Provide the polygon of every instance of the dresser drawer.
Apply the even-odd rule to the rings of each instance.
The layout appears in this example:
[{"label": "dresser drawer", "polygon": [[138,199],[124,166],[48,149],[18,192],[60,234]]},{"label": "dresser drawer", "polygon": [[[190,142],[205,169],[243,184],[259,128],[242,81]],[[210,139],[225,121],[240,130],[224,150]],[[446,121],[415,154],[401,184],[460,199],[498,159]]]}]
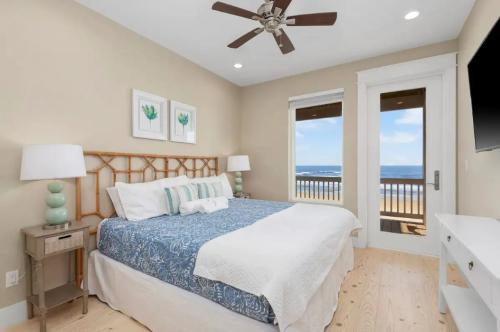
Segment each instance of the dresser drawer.
[{"label": "dresser drawer", "polygon": [[452,233],[445,225],[441,224],[440,236],[442,241],[450,252],[452,256],[458,254],[459,250],[459,243],[455,236]]},{"label": "dresser drawer", "polygon": [[83,246],[83,231],[79,231],[72,233],[51,237],[45,239],[45,255],[48,255],[57,252],[79,247]]},{"label": "dresser drawer", "polygon": [[489,271],[483,266],[462,243],[460,246],[460,255],[456,257],[459,265],[462,271],[466,277],[470,282],[474,288],[479,294],[484,301],[490,306],[492,302],[492,282]]}]

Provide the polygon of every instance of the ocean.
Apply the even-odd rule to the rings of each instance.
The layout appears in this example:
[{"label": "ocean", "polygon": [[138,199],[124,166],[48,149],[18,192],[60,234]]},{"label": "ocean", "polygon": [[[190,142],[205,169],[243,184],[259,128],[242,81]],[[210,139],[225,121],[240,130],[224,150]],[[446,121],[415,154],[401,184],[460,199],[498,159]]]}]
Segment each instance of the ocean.
[{"label": "ocean", "polygon": [[[400,178],[423,179],[423,166],[381,166],[381,178]],[[310,176],[333,177],[342,177],[342,166],[296,166],[296,176]]]},{"label": "ocean", "polygon": [[[381,178],[391,178],[414,179],[423,179],[423,166],[380,166]],[[342,166],[296,166],[296,176],[319,177],[342,177]],[[418,195],[418,191],[420,188],[420,193],[423,194],[423,187],[413,186],[407,185],[406,190],[406,196],[414,195],[415,199]],[[325,191],[331,193],[336,192],[340,189],[342,193],[342,183],[336,183],[334,184],[326,185]],[[297,182],[297,192],[301,191],[308,191],[307,183],[303,182]],[[314,192],[319,193],[323,193],[323,184],[321,183],[314,187]],[[393,184],[392,192],[392,196],[397,198],[397,186]],[[400,197],[404,197],[404,185],[400,185]],[[384,195],[384,187],[382,184],[380,188],[380,193],[383,198]],[[390,197],[390,186],[386,186],[386,195]],[[311,186],[311,192],[313,189]]]}]

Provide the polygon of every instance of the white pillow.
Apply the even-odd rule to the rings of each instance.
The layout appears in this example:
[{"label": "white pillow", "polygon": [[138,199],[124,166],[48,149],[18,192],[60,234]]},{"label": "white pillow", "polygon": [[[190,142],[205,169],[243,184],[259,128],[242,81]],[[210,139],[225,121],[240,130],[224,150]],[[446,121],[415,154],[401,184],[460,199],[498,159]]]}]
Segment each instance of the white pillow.
[{"label": "white pillow", "polygon": [[228,197],[226,198],[230,199],[234,198],[233,191],[226,174],[224,172],[222,175],[216,176],[201,178],[190,179],[190,183],[208,183],[221,182],[221,183],[223,190],[223,196]]},{"label": "white pillow", "polygon": [[111,199],[118,217],[126,219],[125,211],[124,210],[118,191],[116,187],[112,187],[106,189],[110,198]]},{"label": "white pillow", "polygon": [[130,184],[118,182],[115,185],[118,191],[123,207],[127,219],[131,221],[137,221],[168,214],[167,202],[165,196],[165,188],[189,183],[189,179],[185,175],[180,177],[162,179],[151,182]]}]

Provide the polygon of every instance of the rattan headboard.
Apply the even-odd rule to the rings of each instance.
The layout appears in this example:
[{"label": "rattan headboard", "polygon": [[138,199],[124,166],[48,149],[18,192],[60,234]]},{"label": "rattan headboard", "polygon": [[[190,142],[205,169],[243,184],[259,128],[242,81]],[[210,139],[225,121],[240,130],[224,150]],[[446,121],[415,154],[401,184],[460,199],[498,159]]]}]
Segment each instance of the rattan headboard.
[{"label": "rattan headboard", "polygon": [[[136,182],[145,182],[173,176],[185,175],[191,178],[213,176],[219,173],[218,157],[177,156],[133,153],[101,152],[88,151],[84,152],[87,169],[87,178],[76,178],[76,220],[81,222],[84,217],[96,216],[100,220],[111,217],[116,213],[104,188],[112,186],[118,181],[131,183]],[[81,249],[76,251],[76,283],[80,283],[82,279],[82,261],[85,254]],[[102,204],[106,202],[109,207],[108,213],[102,213]],[[91,201],[93,196],[95,207],[89,208],[86,200]],[[82,212],[83,208],[93,212]],[[92,230],[90,234],[95,234],[97,230]],[[84,184],[87,188],[83,191]],[[103,195],[105,200],[101,201]],[[107,182],[105,178],[108,174]]]},{"label": "rattan headboard", "polygon": [[[76,184],[76,220],[81,221],[83,217],[91,216],[95,215],[103,219],[111,217],[115,213],[114,209],[110,214],[103,214],[101,211],[101,186],[102,172],[106,167],[112,172],[112,178],[111,187],[117,180],[117,176],[123,174],[127,176],[124,182],[147,182],[148,178],[148,171],[150,174],[150,180],[157,180],[160,175],[165,178],[173,176],[185,175],[191,178],[212,176],[213,175],[218,175],[218,157],[171,156],[167,155],[142,154],[132,153],[97,152],[84,152],[84,156],[94,156],[99,163],[91,170],[87,170],[88,175],[95,174],[95,210],[91,212],[82,213],[82,179],[77,177]],[[119,169],[119,159],[122,159],[122,166],[127,169]],[[133,180],[134,175],[139,175],[140,181],[136,181],[137,177]]]}]

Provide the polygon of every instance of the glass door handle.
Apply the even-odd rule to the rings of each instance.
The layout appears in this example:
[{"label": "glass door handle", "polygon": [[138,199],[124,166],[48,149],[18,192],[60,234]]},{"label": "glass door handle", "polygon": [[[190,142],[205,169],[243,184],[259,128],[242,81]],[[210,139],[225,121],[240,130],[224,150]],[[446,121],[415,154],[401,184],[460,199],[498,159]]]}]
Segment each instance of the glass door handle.
[{"label": "glass door handle", "polygon": [[428,185],[432,185],[434,186],[434,190],[439,191],[440,189],[440,171],[438,170],[437,169],[434,173],[434,183],[425,183]]}]

